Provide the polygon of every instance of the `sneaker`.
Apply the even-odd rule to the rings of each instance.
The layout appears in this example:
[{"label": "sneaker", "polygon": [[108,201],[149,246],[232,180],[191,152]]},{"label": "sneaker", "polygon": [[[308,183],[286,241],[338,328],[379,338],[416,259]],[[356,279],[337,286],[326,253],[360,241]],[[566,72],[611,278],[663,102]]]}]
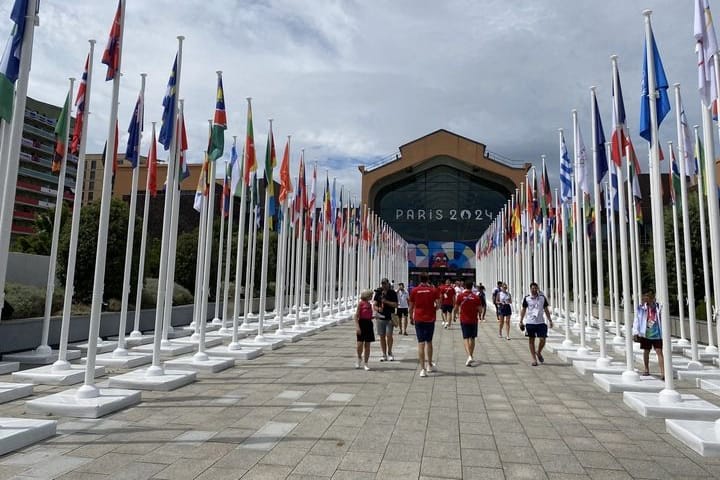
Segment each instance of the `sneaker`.
[{"label": "sneaker", "polygon": [[423,378],[428,376],[426,371],[425,369],[421,369],[419,376]]},{"label": "sneaker", "polygon": [[542,354],[538,353],[537,355],[537,359],[538,359],[540,363],[544,363],[544,356],[543,358]]},{"label": "sneaker", "polygon": [[388,357],[388,361],[394,361],[394,356],[391,354],[389,354]]},{"label": "sneaker", "polygon": [[364,366],[364,370],[366,371],[370,371],[371,369],[366,363]]},{"label": "sneaker", "polygon": [[428,365],[428,370],[431,372],[437,372],[437,368],[435,363],[430,362]]},{"label": "sneaker", "polygon": [[355,369],[359,369],[361,365],[360,359],[357,359],[355,363]]},{"label": "sneaker", "polygon": [[500,332],[498,335],[498,338],[502,338],[502,334]]},{"label": "sneaker", "polygon": [[384,354],[380,359],[380,360],[378,361],[383,362],[387,361],[387,358]]},{"label": "sneaker", "polygon": [[465,365],[469,367],[473,365],[472,364],[473,360],[471,356],[469,356],[465,363]]},{"label": "sneaker", "polygon": [[506,337],[507,340],[511,340],[511,337],[509,336]]}]

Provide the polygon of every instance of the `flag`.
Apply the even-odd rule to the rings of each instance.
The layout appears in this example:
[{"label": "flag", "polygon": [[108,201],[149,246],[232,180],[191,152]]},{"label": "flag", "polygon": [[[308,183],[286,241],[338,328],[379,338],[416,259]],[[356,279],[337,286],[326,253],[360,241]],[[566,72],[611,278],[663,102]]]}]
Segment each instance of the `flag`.
[{"label": "flag", "polygon": [[190,173],[186,156],[188,148],[188,141],[184,118],[184,113],[182,111],[179,126],[179,133],[178,137],[180,142],[179,156],[178,171],[178,178],[180,183],[189,177]]},{"label": "flag", "polygon": [[680,107],[681,111],[680,118],[682,134],[684,141],[685,151],[682,152],[682,159],[685,163],[686,169],[686,176],[693,176],[697,174],[696,168],[696,164],[694,160],[693,148],[687,119],[685,115],[684,107],[680,99]]},{"label": "flag", "polygon": [[[275,193],[273,175],[273,171],[277,163],[274,140],[272,129],[272,125],[271,123],[267,141],[265,167],[265,177],[266,197],[269,203],[268,206],[268,214],[270,218],[274,217],[276,212],[275,199]],[[269,218],[269,227],[272,228],[272,222]]]},{"label": "flag", "polygon": [[120,53],[122,29],[121,27],[122,5],[122,0],[119,0],[118,6],[110,32],[107,45],[102,58],[102,63],[107,65],[106,81],[114,79],[117,75],[120,63]]},{"label": "flag", "polygon": [[85,67],[81,79],[75,101],[76,113],[71,143],[70,144],[70,152],[75,155],[78,155],[81,141],[82,127],[84,122],[85,100],[86,88],[88,76],[89,58],[89,54],[86,59]]},{"label": "flag", "polygon": [[157,144],[155,126],[153,126],[151,141],[148,157],[148,180],[147,182],[150,195],[155,197],[157,193]]},{"label": "flag", "polygon": [[12,116],[15,84],[19,75],[20,62],[22,53],[23,41],[28,5],[28,0],[16,0],[13,6],[10,17],[14,24],[0,63],[0,119],[10,122]]},{"label": "flag", "polygon": [[226,163],[225,174],[223,183],[222,198],[222,215],[228,218],[230,208],[230,204],[232,196],[230,191],[231,181],[231,165]]},{"label": "flag", "polygon": [[610,172],[610,187],[608,195],[608,200],[607,204],[609,208],[611,208],[616,211],[619,211],[619,183],[617,173],[617,169],[613,168]]},{"label": "flag", "polygon": [[314,219],[316,207],[316,181],[317,165],[315,164],[313,168],[312,185],[310,195],[308,202],[308,210]]},{"label": "flag", "polygon": [[[653,67],[655,74],[655,87],[657,95],[656,101],[657,115],[657,127],[659,128],[664,118],[669,112],[671,108],[669,98],[667,91],[669,85],[665,73],[656,43],[652,31],[650,31],[650,38],[653,57]],[[652,141],[651,134],[648,80],[647,45],[645,45],[643,59],[641,90],[640,125],[639,135],[649,142]]]},{"label": "flag", "polygon": [[543,216],[547,216],[548,209],[552,204],[552,193],[547,170],[547,166],[543,163],[543,171],[541,177],[542,190],[542,194],[540,200],[541,208]]},{"label": "flag", "polygon": [[575,145],[575,150],[578,156],[578,168],[576,172],[576,183],[578,191],[577,194],[584,193],[589,195],[589,189],[586,169],[587,161],[587,153],[580,129],[578,126],[578,133]]},{"label": "flag", "polygon": [[608,164],[605,143],[604,131],[597,101],[597,97],[593,95],[594,99],[594,122],[596,133],[595,137],[596,139],[595,145],[596,157],[597,162],[595,166],[597,176],[596,181],[601,183],[608,171]]},{"label": "flag", "polygon": [[280,168],[280,185],[279,200],[280,204],[284,205],[290,192],[293,192],[293,188],[290,176],[289,139],[286,143]]},{"label": "flag", "polygon": [[132,168],[136,168],[138,164],[140,140],[143,129],[143,118],[144,114],[143,109],[143,100],[141,95],[139,94],[128,130],[129,135],[128,140],[125,157],[131,162]]},{"label": "flag", "polygon": [[330,199],[331,223],[334,227],[337,217],[337,211],[336,182],[336,178],[334,178],[333,181],[331,194]]},{"label": "flag", "polygon": [[570,160],[563,133],[561,131],[560,136],[560,166],[561,202],[566,204],[572,201],[572,191],[573,165]]},{"label": "flag", "polygon": [[628,136],[629,143],[630,157],[629,161],[630,163],[630,175],[632,178],[632,184],[633,196],[636,198],[641,199],[642,195],[639,184],[638,178],[641,173],[640,165],[631,140],[630,140]]},{"label": "flag", "polygon": [[224,149],[224,133],[227,128],[227,120],[225,108],[224,95],[222,80],[222,76],[218,75],[218,81],[216,97],[216,107],[212,126],[211,145],[209,156],[211,161],[215,161],[223,155]]},{"label": "flag", "polygon": [[612,86],[613,122],[611,140],[611,160],[620,168],[622,164],[622,159],[625,155],[625,149],[627,142],[625,131],[626,116],[625,112],[619,75],[619,71],[615,68],[615,77]]},{"label": "flag", "polygon": [[714,61],[712,57],[718,52],[717,40],[708,0],[695,0],[694,25],[694,36],[696,43],[696,47],[698,70],[698,87],[700,95],[706,105],[710,105],[712,100],[714,112],[716,112],[716,99],[715,72]]},{"label": "flag", "polygon": [[237,196],[237,191],[241,181],[242,173],[242,165],[239,160],[237,151],[236,142],[233,142],[231,149],[231,195]]},{"label": "flag", "polygon": [[207,159],[203,162],[200,175],[198,179],[198,183],[196,189],[193,207],[196,211],[201,212],[202,210],[202,205],[204,197],[207,195],[208,169],[209,165]]},{"label": "flag", "polygon": [[324,219],[325,225],[329,225],[332,220],[331,205],[330,194],[330,190],[329,179],[326,173],[326,185],[324,195],[324,203],[323,207],[325,211]]},{"label": "flag", "polygon": [[54,131],[56,143],[52,163],[52,173],[59,174],[65,154],[66,145],[65,143],[68,135],[68,112],[70,108],[70,95],[68,92],[64,106],[56,123]]},{"label": "flag", "polygon": [[677,200],[677,193],[681,187],[681,179],[677,160],[675,156],[674,148],[671,148],[670,173],[668,176],[669,178],[670,196],[672,204],[675,205]]},{"label": "flag", "polygon": [[255,152],[254,135],[252,117],[252,110],[250,101],[248,98],[247,125],[245,151],[245,158],[244,179],[247,185],[250,186],[251,178],[250,174],[257,171],[257,164]]},{"label": "flag", "polygon": [[177,64],[177,53],[168,82],[165,95],[163,99],[163,105],[162,124],[158,140],[163,146],[166,151],[169,150],[175,127],[176,114],[175,110],[176,106],[176,86]]}]

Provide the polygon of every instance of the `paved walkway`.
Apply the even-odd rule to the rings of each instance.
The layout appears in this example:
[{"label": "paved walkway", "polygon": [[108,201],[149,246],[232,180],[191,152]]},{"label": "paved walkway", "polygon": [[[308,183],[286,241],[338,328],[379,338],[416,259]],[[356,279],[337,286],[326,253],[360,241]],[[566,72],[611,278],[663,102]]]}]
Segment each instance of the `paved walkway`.
[{"label": "paved walkway", "polygon": [[[200,375],[198,382],[169,393],[145,392],[140,405],[97,420],[59,418],[57,437],[0,458],[0,478],[119,479],[393,479],[463,478],[467,479],[528,478],[535,479],[720,478],[720,460],[700,457],[666,434],[663,419],[645,419],[624,406],[621,395],[604,393],[549,352],[544,366],[530,367],[526,341],[517,330],[511,342],[497,337],[495,319],[480,325],[479,366],[466,367],[459,329],[436,331],[437,373],[420,379],[415,364],[416,343],[413,335],[400,337],[395,348],[396,362],[378,363],[379,344],[374,343],[370,372],[354,369],[354,329],[350,323],[335,327],[216,375]],[[0,415],[17,416],[24,414],[23,400],[0,406]],[[37,386],[36,395],[58,390],[54,387]],[[695,393],[719,404],[717,397],[692,389]],[[680,382],[680,389],[692,387]]]}]

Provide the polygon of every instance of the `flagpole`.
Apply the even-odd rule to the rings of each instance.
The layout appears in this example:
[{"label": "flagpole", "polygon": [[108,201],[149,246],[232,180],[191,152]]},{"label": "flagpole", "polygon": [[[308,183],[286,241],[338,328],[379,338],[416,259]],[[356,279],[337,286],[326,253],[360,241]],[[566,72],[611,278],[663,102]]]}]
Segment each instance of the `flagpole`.
[{"label": "flagpole", "polygon": [[[706,176],[706,185],[713,187],[713,193],[708,186],[707,192],[708,202],[708,212],[710,239],[710,245],[712,268],[714,274],[720,273],[720,219],[720,208],[718,204],[718,199],[716,173],[716,165],[714,153],[714,139],[709,127],[712,123],[708,123],[708,137],[705,142],[706,152],[706,160],[705,164]],[[714,306],[713,317],[717,326],[717,333],[716,338],[720,338],[720,282],[713,282],[714,302]],[[716,92],[716,97],[720,97],[720,85],[717,84],[720,80],[720,54],[713,55]],[[704,116],[709,116],[710,112],[709,108],[705,108]],[[718,128],[720,133],[720,124]]]},{"label": "flagpole", "polygon": [[[134,327],[130,334],[130,338],[142,338],[142,333],[140,330],[140,315],[142,307],[142,294],[144,282],[144,277],[145,261],[147,245],[147,231],[149,211],[149,204],[151,193],[150,162],[150,153],[147,162],[146,185],[144,201],[142,227],[141,234],[140,257],[138,267],[137,287],[135,307],[134,323]],[[156,122],[152,122],[152,141],[156,142],[155,130]],[[154,145],[149,148],[155,148]],[[143,76],[143,81],[146,79]]]},{"label": "flagpole", "polygon": [[[70,364],[67,360],[67,349],[72,302],[74,291],[74,281],[81,208],[82,188],[84,182],[86,147],[86,137],[87,133],[92,77],[92,68],[95,40],[89,40],[90,48],[88,56],[86,86],[84,101],[84,108],[82,112],[82,124],[78,156],[75,197],[73,201],[73,207],[67,265],[66,270],[65,288],[58,357],[51,368],[53,372],[71,369]],[[78,201],[78,191],[80,200]]]},{"label": "flagpole", "polygon": [[683,225],[683,242],[685,269],[685,277],[687,281],[687,293],[690,336],[691,361],[688,365],[689,369],[699,370],[704,368],[699,359],[697,336],[696,301],[695,297],[694,278],[690,233],[690,222],[687,185],[687,163],[690,159],[688,153],[687,136],[687,126],[683,121],[684,110],[682,106],[679,83],[674,83],[675,98],[677,133],[679,150],[681,153],[679,162],[681,198],[681,214]]},{"label": "flagpole", "polygon": [[[238,220],[238,241],[236,253],[235,288],[234,294],[233,309],[232,340],[228,346],[228,350],[240,350],[238,328],[240,309],[240,297],[243,286],[242,276],[244,255],[245,233],[245,227],[250,219],[246,220],[247,196],[247,184],[245,180],[246,159],[247,151],[243,148],[243,157],[241,163],[241,174],[240,179],[241,183],[240,204],[240,208]],[[247,288],[245,288],[244,297],[248,295]],[[250,103],[251,99],[247,98],[248,106]],[[244,317],[243,322],[247,322]]]},{"label": "flagpole", "polygon": [[[619,328],[620,304],[619,300],[620,293],[618,279],[617,256],[617,238],[615,222],[615,203],[612,197],[611,179],[609,177],[605,182],[605,208],[607,248],[609,252],[607,262],[609,286],[609,301],[610,325]],[[617,172],[617,166],[614,162],[608,166]],[[608,159],[611,154],[611,145],[607,143]],[[618,186],[620,185],[618,178]]]},{"label": "flagpole", "polygon": [[248,226],[250,238],[247,253],[247,260],[248,268],[246,268],[245,287],[243,321],[243,326],[250,331],[249,319],[255,317],[252,311],[253,307],[252,303],[254,294],[254,279],[257,239],[258,221],[258,214],[257,195],[257,178],[256,176],[251,180],[255,184],[254,192],[252,196],[253,206]]},{"label": "flagpole", "polygon": [[[672,215],[673,225],[673,242],[675,262],[677,291],[677,297],[679,313],[679,322],[680,338],[676,341],[677,345],[688,346],[689,344],[685,334],[685,315],[683,291],[679,238],[677,212],[677,192],[674,192],[674,174],[671,163],[669,165],[668,177],[670,184],[670,188],[673,189]],[[672,141],[668,141],[668,147],[671,153],[671,162],[674,160],[677,161],[674,153],[674,149]],[[688,283],[692,281],[689,277]]]},{"label": "flagpole", "polygon": [[[118,344],[113,353],[114,357],[126,357],[128,354],[125,341],[128,304],[131,286],[131,279],[132,261],[134,242],[135,223],[140,157],[139,152],[142,135],[142,130],[138,135],[135,151],[137,156],[135,169],[133,167],[131,194],[128,221],[127,237],[125,257],[123,288],[120,317],[119,321]],[[144,111],[144,96],[146,79],[147,73],[141,73],[141,85],[139,102],[140,106],[140,111],[138,111],[140,127],[143,123]],[[136,306],[136,311],[140,308]]]},{"label": "flagpole", "polygon": [[[228,320],[228,312],[229,290],[232,255],[233,222],[234,218],[234,196],[231,191],[229,194],[228,225],[227,237],[226,241],[227,245],[225,261],[225,271],[223,297],[222,326],[219,333],[229,333]],[[232,182],[232,171],[226,173],[227,181]],[[233,148],[236,148],[236,136],[233,136]],[[228,187],[233,189],[232,184]],[[239,158],[234,161],[239,161]]]},{"label": "flagpole", "polygon": [[[258,317],[258,333],[254,340],[260,342],[264,340],[263,332],[267,292],[267,260],[269,245],[268,236],[269,238],[269,226],[270,222],[269,215],[269,210],[270,196],[269,192],[272,187],[269,182],[273,182],[272,173],[267,171],[269,165],[266,163],[265,180],[266,178],[263,220],[263,238],[261,260],[260,297]],[[273,119],[269,119],[269,130],[272,139],[272,125]],[[268,148],[272,144],[268,141]],[[269,150],[268,155],[272,155]]]},{"label": "flagpole", "polygon": [[[212,323],[217,324],[219,323],[224,326],[223,321],[220,317],[220,293],[222,286],[223,262],[225,227],[224,196],[225,187],[223,185],[223,196],[221,196],[223,203],[220,208],[221,225],[220,229],[217,262],[217,268],[215,294],[215,298],[214,315]],[[211,182],[215,183],[216,179],[211,177]],[[214,197],[212,197],[211,201],[215,201]],[[225,169],[227,170],[227,159]],[[225,176],[227,177],[227,171]]]},{"label": "flagpole", "polygon": [[[607,219],[609,226],[609,235],[610,243],[608,247],[610,259],[612,290],[611,296],[612,307],[613,323],[615,330],[615,337],[612,343],[620,343],[624,341],[620,335],[620,307],[621,293],[624,294],[624,301],[628,300],[628,292],[623,284],[623,289],[620,288],[618,270],[618,256],[625,256],[627,252],[617,250],[618,238],[621,235],[625,235],[624,228],[624,208],[621,208],[619,198],[623,193],[624,185],[624,180],[619,167],[614,163],[609,167],[614,170],[617,181],[618,211],[618,226],[616,226],[615,204],[612,195],[611,181],[607,181],[609,198],[607,204]],[[629,307],[625,303],[624,308]],[[620,342],[615,341],[619,338]]]},{"label": "flagpole", "polygon": [[31,64],[35,24],[40,21],[37,13],[39,0],[28,0],[27,11],[25,18],[25,25],[22,43],[22,52],[19,65],[18,77],[16,83],[12,120],[10,123],[3,121],[4,124],[0,157],[0,164],[5,164],[4,179],[4,187],[0,192],[4,195],[0,202],[0,231],[5,233],[0,236],[0,315],[4,305],[6,278],[15,198],[19,165],[19,158],[21,138],[23,128],[30,68]]},{"label": "flagpole", "polygon": [[[643,14],[645,18],[645,32],[647,64],[647,86],[649,101],[651,136],[650,152],[651,180],[651,198],[654,264],[656,301],[659,305],[659,314],[668,306],[667,269],[665,247],[664,221],[662,200],[659,155],[657,106],[656,101],[657,91],[655,75],[655,66],[653,40],[651,25],[651,10],[645,10]],[[675,403],[681,400],[679,393],[674,390],[671,338],[671,330],[669,326],[669,309],[667,309],[668,324],[662,331],[664,361],[665,389],[659,393],[660,400],[669,403]],[[715,289],[717,298],[720,293],[720,284]],[[717,202],[709,202],[715,204],[714,212],[718,215]],[[714,178],[714,164],[713,166],[713,180]],[[715,271],[720,271],[720,267]]]},{"label": "flagpole", "polygon": [[600,182],[602,181],[599,162],[600,153],[597,148],[605,148],[606,145],[598,146],[599,135],[603,132],[598,131],[599,126],[597,106],[596,87],[590,87],[591,99],[591,107],[593,120],[592,125],[592,129],[594,176],[594,180],[595,240],[596,272],[597,298],[597,322],[599,330],[599,339],[600,355],[597,361],[598,366],[608,366],[611,360],[606,355],[604,309],[605,311],[604,288],[604,280],[602,244],[601,216],[600,215],[601,207]]},{"label": "flagpole", "polygon": [[[700,227],[701,247],[703,270],[704,299],[706,308],[705,310],[708,340],[705,349],[705,353],[714,354],[718,353],[718,349],[715,345],[714,340],[714,333],[712,327],[712,313],[710,271],[708,256],[708,251],[706,227],[706,219],[704,189],[704,176],[702,171],[705,166],[701,164],[698,169],[697,176],[697,186]],[[698,149],[698,154],[701,155],[699,144],[698,128],[697,124],[694,128],[696,148]]]},{"label": "flagpole", "polygon": [[[48,274],[47,281],[44,316],[43,318],[41,344],[36,349],[37,354],[43,356],[47,356],[51,354],[52,350],[48,344],[49,336],[50,319],[52,307],[52,302],[55,285],[59,235],[61,226],[62,214],[64,203],[64,190],[66,171],[66,167],[68,159],[70,112],[71,99],[73,98],[75,78],[71,77],[69,80],[69,88],[66,102],[67,110],[63,112],[66,116],[63,120],[65,124],[63,156],[58,179],[56,199]],[[82,185],[79,190],[82,191]]]},{"label": "flagpole", "polygon": [[[167,173],[167,184],[165,192],[163,215],[163,227],[161,239],[161,249],[155,319],[152,365],[145,371],[148,377],[164,375],[164,369],[161,363],[161,345],[166,291],[168,254],[171,233],[170,228],[172,213],[173,197],[176,192],[174,187],[176,172],[175,158],[171,154],[168,158]],[[177,67],[175,73],[175,91],[171,98],[174,103],[173,116],[173,129],[170,152],[175,152],[174,144],[178,141],[176,127],[178,98],[180,89],[183,36],[178,36]]]},{"label": "flagpole", "polygon": [[[584,212],[584,197],[581,203],[581,199],[584,195],[584,191],[578,183],[577,174],[576,179],[575,204],[576,208],[575,215],[575,232],[574,236],[577,253],[577,259],[578,291],[575,296],[578,300],[578,320],[580,344],[577,350],[577,354],[584,355],[589,352],[586,346],[585,327],[586,323],[585,298],[585,265],[584,244],[583,237],[585,236],[584,219],[584,215],[580,212]],[[578,120],[577,115],[577,110],[572,110],[572,116],[574,136],[574,154],[576,167],[574,171],[579,172],[581,157]],[[585,170],[586,166],[583,163],[583,175],[586,175]]]},{"label": "flagpole", "polygon": [[119,91],[122,56],[122,45],[125,15],[125,1],[121,5],[119,43],[117,65],[117,71],[114,76],[110,110],[105,164],[103,170],[103,177],[97,247],[94,274],[93,290],[88,337],[88,346],[84,384],[78,389],[76,394],[77,398],[95,398],[99,396],[99,390],[94,384],[97,347],[103,298],[109,222],[112,189],[113,163],[113,156],[116,148],[115,141]]},{"label": "flagpole", "polygon": [[[196,190],[194,204],[194,209],[197,210],[197,202],[199,201],[200,207],[198,225],[198,238],[196,252],[196,263],[194,293],[194,297],[193,320],[192,324],[193,328],[192,340],[199,340],[199,335],[198,331],[202,316],[203,283],[205,266],[204,259],[205,259],[206,237],[207,212],[208,198],[205,191],[207,186],[209,163],[204,160],[198,185],[201,190]],[[208,132],[211,132],[211,125],[212,121],[208,119]],[[203,171],[205,175],[205,182],[202,177]]]}]

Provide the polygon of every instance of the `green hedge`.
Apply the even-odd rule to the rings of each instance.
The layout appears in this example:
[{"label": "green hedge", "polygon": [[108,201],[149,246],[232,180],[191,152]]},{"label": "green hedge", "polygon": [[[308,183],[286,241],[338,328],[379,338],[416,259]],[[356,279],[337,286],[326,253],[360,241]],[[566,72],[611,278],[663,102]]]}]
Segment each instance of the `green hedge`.
[{"label": "green hedge", "polygon": [[[11,305],[14,310],[11,318],[21,318],[42,317],[44,314],[46,289],[38,287],[24,285],[12,283],[6,283],[6,301]],[[56,288],[53,294],[52,308],[51,310],[53,314],[61,314],[62,312],[64,290],[60,288]]]}]

